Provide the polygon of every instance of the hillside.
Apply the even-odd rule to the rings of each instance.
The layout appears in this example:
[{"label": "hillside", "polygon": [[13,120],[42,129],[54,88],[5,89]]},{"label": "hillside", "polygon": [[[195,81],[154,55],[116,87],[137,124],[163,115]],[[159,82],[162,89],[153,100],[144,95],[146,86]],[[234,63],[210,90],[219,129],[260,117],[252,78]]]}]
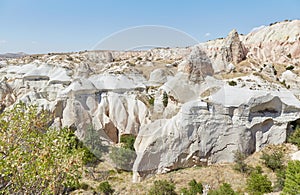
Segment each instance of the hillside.
[{"label": "hillside", "polygon": [[[0,64],[0,113],[10,109],[20,101],[38,106],[39,110],[48,110],[51,114],[51,127],[57,128],[68,127],[75,130],[75,135],[89,147],[96,147],[85,140],[98,142],[96,149],[102,152],[101,157],[102,165],[133,172],[114,175],[109,179],[120,194],[133,193],[147,186],[156,178],[172,178],[180,188],[194,177],[201,182],[206,182],[215,187],[224,182],[230,182],[235,190],[243,192],[246,176],[234,172],[231,164],[234,160],[234,152],[238,151],[252,158],[267,146],[284,144],[300,122],[300,76],[300,20],[278,22],[245,35],[240,35],[234,29],[224,38],[210,41],[186,48],[158,48],[145,51],[89,51],[70,53],[53,53],[1,59]],[[125,164],[119,165],[111,158],[114,148],[122,148],[123,141],[127,135],[133,136],[134,147],[129,154],[125,154]],[[104,152],[104,148],[110,148]]]}]

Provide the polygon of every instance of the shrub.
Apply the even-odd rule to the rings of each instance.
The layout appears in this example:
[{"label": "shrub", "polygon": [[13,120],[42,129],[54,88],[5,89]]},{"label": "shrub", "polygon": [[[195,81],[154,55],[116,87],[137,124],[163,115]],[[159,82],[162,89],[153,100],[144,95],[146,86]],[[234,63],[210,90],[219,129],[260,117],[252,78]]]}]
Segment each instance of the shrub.
[{"label": "shrub", "polygon": [[83,155],[82,160],[84,165],[90,166],[91,165],[95,165],[99,162],[99,158],[93,153],[92,153],[90,149],[85,146],[82,146],[83,150]]},{"label": "shrub", "polygon": [[293,70],[295,67],[292,65],[288,66],[287,65],[286,70]]},{"label": "shrub", "polygon": [[234,160],[235,164],[234,166],[234,170],[236,170],[242,173],[247,173],[249,171],[249,167],[248,166],[245,162],[246,156],[245,154],[239,151],[235,151],[234,154]]},{"label": "shrub", "polygon": [[237,195],[237,193],[232,189],[231,185],[227,183],[223,183],[218,189],[214,190],[210,190],[208,193],[208,195]]},{"label": "shrub", "polygon": [[150,195],[176,195],[177,193],[175,191],[175,185],[172,183],[166,180],[156,180],[158,181],[154,181],[154,183],[148,192],[149,194]]},{"label": "shrub", "polygon": [[108,147],[103,145],[99,131],[96,131],[91,124],[85,131],[85,135],[82,141],[82,142],[79,143],[80,145],[84,150],[84,156],[83,160],[84,164],[90,166],[90,165],[95,166],[100,160],[102,156],[102,153],[107,152],[108,152]]},{"label": "shrub", "polygon": [[109,183],[108,181],[103,181],[105,182],[101,182],[97,188],[98,191],[104,193],[106,195],[110,195],[114,193],[114,189],[112,189],[112,187]]},{"label": "shrub", "polygon": [[168,96],[166,92],[164,90],[163,97],[162,101],[165,108],[166,106],[167,108],[168,102]]},{"label": "shrub", "polygon": [[83,152],[78,146],[75,138],[69,129],[65,129],[57,130],[48,128],[51,117],[46,111],[42,111],[38,112],[37,107],[33,106],[27,106],[23,103],[19,103],[11,110],[3,112],[0,116],[0,146],[1,150],[0,155],[0,194],[58,194],[67,193],[71,190],[79,187],[79,180],[81,173]]},{"label": "shrub", "polygon": [[289,136],[288,141],[290,143],[294,144],[298,146],[299,149],[300,147],[300,129],[299,125],[297,125],[295,131]]},{"label": "shrub", "polygon": [[284,168],[283,161],[283,156],[284,156],[282,152],[280,151],[275,151],[271,154],[268,154],[264,152],[262,154],[260,158],[262,159],[264,164],[273,171],[280,170]]},{"label": "shrub", "polygon": [[129,150],[135,151],[134,147],[134,143],[136,138],[134,135],[128,134],[123,134],[125,135],[121,135],[120,142],[123,143],[123,147],[126,149],[131,149]]},{"label": "shrub", "polygon": [[232,80],[233,81],[228,81],[228,84],[231,86],[236,86],[237,84],[237,82]]},{"label": "shrub", "polygon": [[155,106],[154,105],[155,100],[154,97],[150,96],[149,100],[148,101],[151,106]]},{"label": "shrub", "polygon": [[181,192],[182,193],[185,195],[195,195],[199,194],[197,193],[202,194],[203,189],[203,185],[200,183],[196,183],[198,182],[194,179],[192,180],[187,184],[189,185],[189,189],[185,188],[182,189]]},{"label": "shrub", "polygon": [[283,190],[284,194],[294,195],[299,194],[300,190],[300,161],[296,160],[298,161],[290,161],[288,164],[286,171],[286,177]]},{"label": "shrub", "polygon": [[287,54],[288,59],[289,58],[292,58],[291,53]]},{"label": "shrub", "polygon": [[251,173],[249,178],[247,179],[246,188],[248,193],[255,195],[263,195],[261,194],[272,192],[272,184],[271,182],[266,175],[262,175],[262,174],[255,171]]},{"label": "shrub", "polygon": [[274,191],[282,191],[285,183],[286,173],[286,169],[279,169],[281,170],[277,170],[276,173],[276,178],[277,176],[276,182],[274,186]]},{"label": "shrub", "polygon": [[131,171],[132,169],[133,164],[136,157],[136,153],[130,149],[125,148],[121,147],[112,147],[111,150],[111,152],[109,156],[110,158],[113,162],[114,163],[116,168],[120,170],[122,170]]}]

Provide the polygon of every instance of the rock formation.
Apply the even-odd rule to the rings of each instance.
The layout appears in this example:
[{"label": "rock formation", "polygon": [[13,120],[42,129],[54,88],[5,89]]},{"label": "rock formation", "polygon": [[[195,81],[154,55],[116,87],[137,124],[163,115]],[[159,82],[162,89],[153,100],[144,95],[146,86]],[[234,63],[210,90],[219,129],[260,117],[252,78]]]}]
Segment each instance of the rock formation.
[{"label": "rock formation", "polygon": [[135,181],[139,181],[152,174],[168,172],[174,169],[202,164],[233,161],[233,151],[239,150],[249,155],[269,144],[279,144],[285,142],[288,131],[292,130],[291,122],[296,121],[300,118],[299,85],[299,44],[300,20],[282,22],[242,36],[233,29],[225,39],[218,39],[186,48],[159,48],[146,51],[91,51],[60,54],[30,55],[19,58],[5,59],[0,62],[0,113],[21,101],[49,110],[52,114],[54,127],[68,126],[76,129],[77,136],[83,140],[89,128],[94,130],[110,145],[118,144],[122,134],[132,134],[136,136],[135,147],[137,155],[133,168]]}]

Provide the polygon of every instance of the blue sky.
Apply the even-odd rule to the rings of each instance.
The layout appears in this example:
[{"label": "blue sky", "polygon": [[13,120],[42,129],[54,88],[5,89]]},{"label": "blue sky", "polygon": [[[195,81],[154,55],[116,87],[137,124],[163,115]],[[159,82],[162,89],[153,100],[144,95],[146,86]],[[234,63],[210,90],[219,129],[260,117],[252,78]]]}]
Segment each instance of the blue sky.
[{"label": "blue sky", "polygon": [[147,1],[137,0],[97,0],[27,0],[0,0],[0,53],[13,52],[40,53],[77,51],[90,49],[98,42],[104,38],[117,31],[134,26],[145,25],[160,25],[167,26],[178,29],[187,33],[194,37],[201,42],[220,37],[225,37],[233,28],[237,29],[239,33],[248,33],[252,28],[263,25],[268,25],[273,22],[280,21],[287,19],[300,19],[300,0],[253,0],[249,1],[233,0],[200,0],[196,1],[156,0]]}]

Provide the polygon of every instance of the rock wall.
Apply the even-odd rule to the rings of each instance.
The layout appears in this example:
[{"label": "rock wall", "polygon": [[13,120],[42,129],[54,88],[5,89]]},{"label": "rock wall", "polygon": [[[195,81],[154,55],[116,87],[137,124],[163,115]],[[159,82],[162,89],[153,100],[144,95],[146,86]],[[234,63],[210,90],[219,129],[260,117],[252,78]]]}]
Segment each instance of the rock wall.
[{"label": "rock wall", "polygon": [[[138,135],[135,145],[137,156],[133,169],[135,182],[142,180],[150,174],[163,173],[179,168],[210,163],[223,162],[233,162],[234,152],[238,150],[246,154],[250,154],[269,144],[279,144],[285,142],[287,133],[287,126],[290,121],[297,120],[300,116],[300,103],[290,93],[289,95],[287,104],[281,101],[279,94],[268,94],[261,92],[257,92],[239,102],[234,102],[234,104],[223,103],[218,101],[225,94],[221,91],[211,97],[211,101],[209,103],[198,100],[189,102],[183,105],[177,115],[170,119],[163,119],[155,121],[142,127]],[[237,89],[239,93],[244,93],[250,95],[251,91],[241,89]],[[231,93],[232,88],[225,87],[225,93]]]}]

